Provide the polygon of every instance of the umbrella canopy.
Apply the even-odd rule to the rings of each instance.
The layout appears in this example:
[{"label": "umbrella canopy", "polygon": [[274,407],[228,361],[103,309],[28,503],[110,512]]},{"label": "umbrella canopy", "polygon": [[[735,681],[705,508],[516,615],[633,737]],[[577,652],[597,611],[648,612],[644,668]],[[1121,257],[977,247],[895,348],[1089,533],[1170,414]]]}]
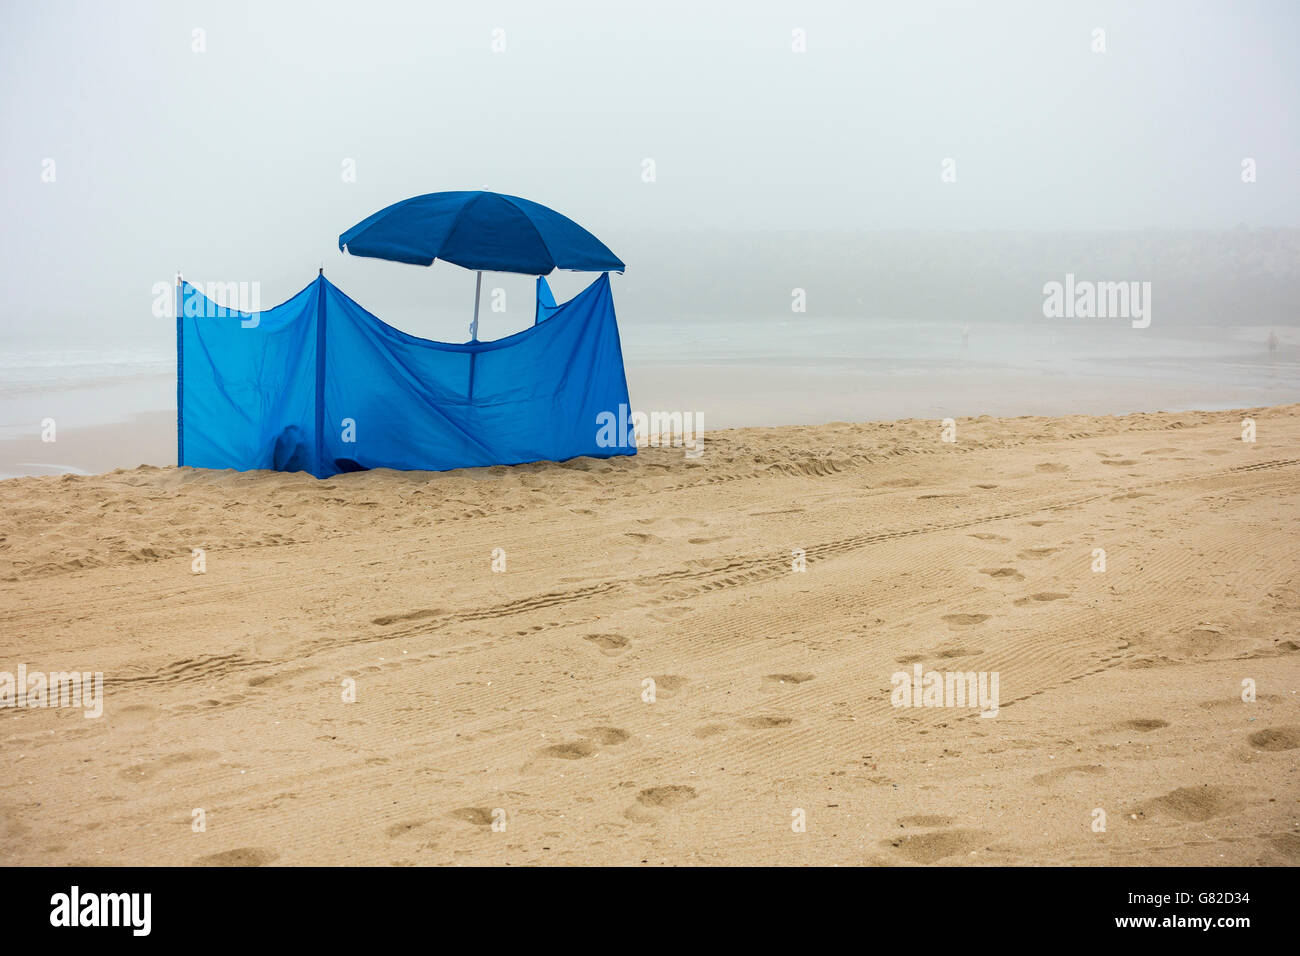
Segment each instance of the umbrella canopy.
[{"label": "umbrella canopy", "polygon": [[472,270],[543,275],[559,269],[596,272],[625,271],[624,263],[583,227],[546,206],[518,197],[484,191],[453,191],[428,194],[404,200],[377,212],[340,235],[339,248],[351,254],[428,266],[437,258]]}]

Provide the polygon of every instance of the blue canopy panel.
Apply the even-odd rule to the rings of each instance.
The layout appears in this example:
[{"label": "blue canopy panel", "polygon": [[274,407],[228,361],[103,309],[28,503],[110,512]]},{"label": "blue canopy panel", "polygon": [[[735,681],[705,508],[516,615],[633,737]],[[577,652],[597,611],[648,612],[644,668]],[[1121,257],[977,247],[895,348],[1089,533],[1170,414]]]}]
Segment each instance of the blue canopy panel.
[{"label": "blue canopy panel", "polygon": [[180,375],[178,412],[179,464],[207,468],[305,470],[320,478],[347,471],[381,467],[428,470],[636,454],[630,423],[622,440],[602,422],[627,420],[619,411],[629,400],[609,279],[604,273],[582,292],[554,310],[551,320],[497,341],[453,344],[421,339],[388,326],[349,298],[322,276],[288,301],[255,317],[220,316],[218,307],[192,286],[184,284],[178,344]]}]

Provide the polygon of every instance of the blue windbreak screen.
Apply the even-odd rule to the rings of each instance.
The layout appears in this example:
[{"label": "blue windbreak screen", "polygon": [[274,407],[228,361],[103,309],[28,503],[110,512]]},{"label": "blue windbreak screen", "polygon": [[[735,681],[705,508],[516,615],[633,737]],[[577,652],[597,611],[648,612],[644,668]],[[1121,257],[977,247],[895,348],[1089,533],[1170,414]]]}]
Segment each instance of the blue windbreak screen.
[{"label": "blue windbreak screen", "polygon": [[620,437],[600,422],[626,419],[619,409],[629,403],[609,276],[603,274],[575,298],[553,309],[547,321],[497,341],[453,344],[421,339],[388,326],[321,277],[285,303],[252,316],[228,315],[196,288],[183,283],[178,335],[179,370],[178,459],[181,464],[206,468],[305,470],[319,477],[378,467],[433,470],[636,453],[630,430]]}]

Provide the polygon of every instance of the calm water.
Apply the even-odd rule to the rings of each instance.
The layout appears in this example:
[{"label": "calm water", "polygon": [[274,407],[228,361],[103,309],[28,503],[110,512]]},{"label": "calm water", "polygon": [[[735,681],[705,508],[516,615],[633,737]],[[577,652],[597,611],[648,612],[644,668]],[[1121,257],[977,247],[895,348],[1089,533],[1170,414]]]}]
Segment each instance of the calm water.
[{"label": "calm water", "polygon": [[[816,382],[817,402],[786,404],[771,424],[903,416],[909,412],[906,402],[884,398],[917,392],[935,398],[927,406],[942,407],[944,395],[959,388],[968,403],[973,381],[988,398],[988,408],[971,408],[968,414],[1059,414],[1063,391],[1084,388],[1093,399],[1078,411],[1122,413],[1172,407],[1169,396],[1183,396],[1199,408],[1226,408],[1300,401],[1300,328],[1278,328],[1279,346],[1273,353],[1267,347],[1269,328],[1129,328],[1126,323],[1051,319],[1028,325],[969,325],[963,342],[963,323],[847,319],[745,321],[703,316],[656,322],[622,321],[621,334],[635,403],[670,409],[708,405],[714,427],[762,423],[773,396]],[[0,348],[0,438],[36,433],[43,418],[54,417],[62,428],[126,421],[137,413],[175,408],[174,339],[169,335],[150,342],[71,348]]]}]

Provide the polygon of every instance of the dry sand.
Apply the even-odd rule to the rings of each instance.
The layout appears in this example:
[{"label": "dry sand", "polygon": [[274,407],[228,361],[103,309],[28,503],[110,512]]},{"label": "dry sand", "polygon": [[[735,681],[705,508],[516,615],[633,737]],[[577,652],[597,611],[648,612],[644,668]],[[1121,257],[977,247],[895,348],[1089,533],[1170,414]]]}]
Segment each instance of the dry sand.
[{"label": "dry sand", "polygon": [[[685,461],[680,449],[650,449],[635,457],[441,474],[372,472],[320,482],[298,475],[143,468],[95,477],[22,478],[0,483],[0,670],[102,670],[107,701],[100,720],[71,709],[0,709],[0,862],[14,864],[694,864],[1293,864],[1300,860],[1300,405],[1253,410],[1259,441],[1241,442],[1241,412],[959,420],[956,444],[941,443],[937,421],[754,429],[709,434],[703,458]],[[919,661],[928,669],[999,672],[1000,712],[987,720],[968,708],[894,709],[890,675]],[[206,548],[206,574],[191,573],[191,548]],[[791,571],[793,549],[806,550],[807,572]],[[505,573],[490,570],[494,548],[505,549]],[[1106,549],[1107,570],[1092,571],[1094,548]],[[1246,678],[1257,682],[1258,701],[1242,702]],[[193,832],[193,809],[205,810],[206,831]],[[357,701],[341,700],[350,677]]]}]

